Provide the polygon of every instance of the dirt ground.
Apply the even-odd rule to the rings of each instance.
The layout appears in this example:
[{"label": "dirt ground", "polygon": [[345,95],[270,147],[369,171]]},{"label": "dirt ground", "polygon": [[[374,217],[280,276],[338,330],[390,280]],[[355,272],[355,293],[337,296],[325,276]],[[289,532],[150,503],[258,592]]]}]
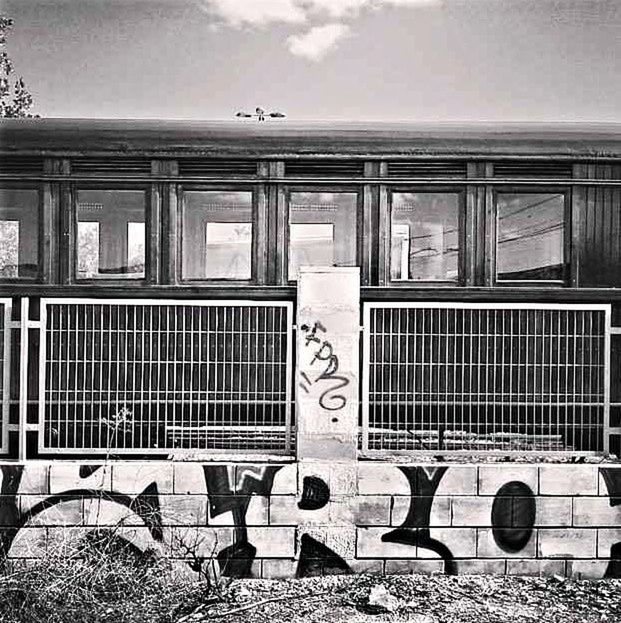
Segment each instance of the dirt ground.
[{"label": "dirt ground", "polygon": [[[621,580],[578,581],[555,578],[521,578],[517,577],[420,575],[400,576],[363,576],[332,576],[292,580],[240,580],[231,582],[222,593],[224,600],[199,606],[194,612],[179,619],[178,623],[200,623],[206,621],[262,623],[335,623],[339,622],[356,623],[505,623],[510,622],[573,623],[621,623]],[[373,587],[385,596],[382,601],[390,610],[369,604],[369,596]]]}]

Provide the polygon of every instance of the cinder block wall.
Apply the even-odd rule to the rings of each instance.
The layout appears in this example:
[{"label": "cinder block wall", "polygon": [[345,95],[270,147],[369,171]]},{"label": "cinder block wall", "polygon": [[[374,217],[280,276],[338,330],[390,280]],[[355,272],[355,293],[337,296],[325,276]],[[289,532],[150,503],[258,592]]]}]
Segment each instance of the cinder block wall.
[{"label": "cinder block wall", "polygon": [[224,574],[240,577],[290,577],[324,573],[371,572],[401,573],[420,572],[522,574],[555,574],[585,577],[621,576],[621,466],[580,464],[391,464],[376,462],[225,463],[159,462],[113,462],[91,465],[72,462],[1,464],[0,539],[3,557],[31,558],[77,546],[91,534],[107,530],[138,553],[151,551],[178,560],[181,567],[191,568],[199,560],[215,559]]}]

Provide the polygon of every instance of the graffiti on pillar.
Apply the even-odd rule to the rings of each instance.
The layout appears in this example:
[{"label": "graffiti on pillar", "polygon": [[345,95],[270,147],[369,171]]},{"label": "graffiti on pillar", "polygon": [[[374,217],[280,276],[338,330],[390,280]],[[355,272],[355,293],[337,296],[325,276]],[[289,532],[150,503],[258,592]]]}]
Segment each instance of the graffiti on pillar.
[{"label": "graffiti on pillar", "polygon": [[[309,534],[303,533],[300,538],[300,554],[295,576],[300,578],[326,574],[347,574],[352,572],[349,565],[332,549]],[[303,480],[302,496],[297,505],[300,510],[318,510],[325,507],[328,503],[331,495],[329,486],[320,476],[306,476]]]},{"label": "graffiti on pillar", "polygon": [[315,321],[312,325],[304,324],[300,327],[305,335],[304,339],[305,347],[319,347],[314,351],[310,365],[315,367],[319,372],[313,380],[304,372],[299,373],[302,378],[300,386],[307,394],[311,385],[318,383],[322,383],[322,392],[319,398],[319,406],[328,411],[339,411],[347,405],[347,398],[343,393],[337,393],[349,384],[349,379],[342,375],[338,374],[339,368],[339,360],[331,342],[318,336],[318,332],[327,333],[326,327],[319,321]]},{"label": "graffiti on pillar", "polygon": [[446,545],[430,536],[430,519],[433,497],[448,467],[397,466],[399,470],[405,475],[409,483],[411,491],[410,504],[407,515],[400,527],[382,536],[382,541],[402,544],[429,550],[438,554],[444,561],[446,575],[453,575],[457,573],[457,567],[452,553]]}]

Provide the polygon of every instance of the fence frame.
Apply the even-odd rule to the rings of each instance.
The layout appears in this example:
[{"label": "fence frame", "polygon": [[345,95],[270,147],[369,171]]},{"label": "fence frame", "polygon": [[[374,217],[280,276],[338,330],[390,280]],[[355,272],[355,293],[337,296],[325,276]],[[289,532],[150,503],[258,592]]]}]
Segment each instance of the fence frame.
[{"label": "fence frame", "polygon": [[12,311],[13,303],[12,298],[0,298],[0,305],[2,305],[3,325],[3,344],[2,361],[3,365],[2,372],[2,400],[1,423],[0,448],[0,454],[7,454],[9,450],[9,441],[11,390],[12,352],[13,347],[12,332],[13,328],[12,315]]},{"label": "fence frame", "polygon": [[364,301],[363,309],[361,364],[362,368],[361,397],[361,439],[359,446],[361,457],[380,458],[391,455],[452,456],[519,456],[572,457],[601,455],[602,451],[546,450],[459,449],[369,449],[370,383],[370,343],[371,335],[370,326],[371,310],[376,309],[505,309],[577,311],[597,311],[604,312],[603,405],[603,454],[609,453],[611,431],[610,427],[611,343],[611,326],[612,304],[515,303],[497,302],[488,303],[466,302],[426,302],[422,301],[408,302],[372,302]]},{"label": "fence frame", "polygon": [[[229,455],[276,456],[286,459],[291,456],[295,446],[292,442],[293,427],[292,422],[293,348],[295,326],[293,320],[293,301],[262,301],[229,299],[225,300],[182,299],[120,298],[101,298],[41,297],[40,301],[39,344],[38,437],[38,453],[65,455],[85,454],[148,455],[205,456],[222,458]],[[286,436],[283,450],[246,448],[215,449],[205,448],[170,448],[166,447],[152,448],[47,448],[45,442],[46,377],[47,343],[46,339],[48,306],[53,304],[98,305],[174,306],[215,307],[282,307],[286,313],[286,331],[287,337],[285,373],[286,377],[285,394],[285,414],[286,422],[284,427],[265,426],[266,430],[283,429]],[[232,427],[222,426],[221,430],[226,431]]]}]

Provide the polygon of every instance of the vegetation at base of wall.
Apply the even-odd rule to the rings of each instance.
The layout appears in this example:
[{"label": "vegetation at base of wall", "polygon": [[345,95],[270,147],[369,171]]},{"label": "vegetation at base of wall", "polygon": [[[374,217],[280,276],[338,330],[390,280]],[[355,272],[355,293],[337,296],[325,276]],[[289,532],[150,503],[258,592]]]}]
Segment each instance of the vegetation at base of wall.
[{"label": "vegetation at base of wall", "polygon": [[198,581],[184,573],[187,566],[156,557],[147,552],[139,553],[135,549],[119,547],[117,543],[105,535],[86,540],[78,549],[67,552],[65,546],[37,560],[8,561],[0,578],[0,620],[4,623],[173,623],[202,604],[214,599],[214,583],[204,580]]}]

